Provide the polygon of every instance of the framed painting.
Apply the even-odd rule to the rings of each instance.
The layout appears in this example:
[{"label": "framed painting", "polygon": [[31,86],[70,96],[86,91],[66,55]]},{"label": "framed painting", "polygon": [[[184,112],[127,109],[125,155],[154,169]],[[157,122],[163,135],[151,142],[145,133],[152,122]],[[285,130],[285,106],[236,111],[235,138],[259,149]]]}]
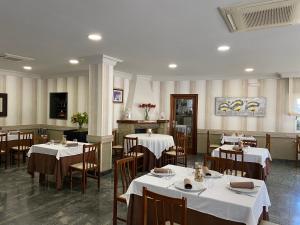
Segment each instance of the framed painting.
[{"label": "framed painting", "polygon": [[247,116],[260,117],[265,116],[266,108],[266,98],[264,97],[216,97],[215,100],[215,114],[218,116]]},{"label": "framed painting", "polygon": [[7,93],[0,93],[0,117],[7,117],[7,97],[8,99]]},{"label": "framed painting", "polygon": [[116,103],[123,103],[123,89],[113,89],[113,102]]}]

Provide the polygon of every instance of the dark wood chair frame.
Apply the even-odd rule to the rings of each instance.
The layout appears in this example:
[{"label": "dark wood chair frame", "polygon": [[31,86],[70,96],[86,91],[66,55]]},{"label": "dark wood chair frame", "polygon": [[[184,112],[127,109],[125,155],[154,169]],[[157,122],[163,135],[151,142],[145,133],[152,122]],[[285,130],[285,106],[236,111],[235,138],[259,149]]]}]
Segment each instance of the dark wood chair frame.
[{"label": "dark wood chair frame", "polygon": [[266,142],[265,149],[266,147],[269,151],[270,153],[271,151],[271,138],[270,134],[267,133],[266,136]]},{"label": "dark wood chair frame", "polygon": [[22,153],[23,155],[23,160],[24,164],[26,160],[26,155],[31,146],[33,145],[34,133],[30,131],[26,132],[25,131],[23,132],[18,132],[18,140],[17,149],[11,148],[11,162],[12,160],[15,152],[17,155],[17,164],[19,168],[20,166],[20,157]]},{"label": "dark wood chair frame", "polygon": [[[228,174],[229,170],[231,175],[233,170],[234,171],[234,175],[237,176],[237,171],[241,171],[241,176],[244,176],[245,171],[244,158],[244,151],[224,150],[220,148],[219,149],[219,172]],[[240,161],[238,161],[238,159],[240,156]],[[221,156],[225,155],[225,158]]]},{"label": "dark wood chair frame", "polygon": [[[76,168],[71,165],[69,166],[70,178],[70,187],[72,191],[73,183],[73,171],[76,171],[81,172],[82,177],[81,181],[81,185],[82,193],[84,194],[86,190],[87,186],[87,177],[91,177],[92,178],[97,179],[97,183],[98,191],[100,190],[100,161],[101,143],[97,143],[93,144],[87,144],[83,145],[83,150],[82,159],[81,164],[82,162],[82,169]],[[94,172],[92,173],[87,173],[89,172]]]},{"label": "dark wood chair frame", "polygon": [[[151,225],[158,225],[165,224],[168,220],[170,223],[170,225],[178,224],[178,222],[182,225],[187,225],[187,202],[186,198],[182,197],[181,199],[175,198],[170,197],[158,194],[150,191],[145,187],[143,187],[143,225],[148,225],[148,216],[149,218],[148,211],[152,205],[153,209],[154,215],[151,215],[153,222]],[[176,222],[174,218],[179,216],[181,218],[176,218],[177,219],[181,220]],[[180,209],[180,211],[175,212],[174,209]]]},{"label": "dark wood chair frame", "polygon": [[[125,222],[126,222],[126,219],[119,217],[118,216],[117,212],[118,202],[125,203],[126,205],[126,199],[119,197],[126,192],[131,182],[136,176],[136,159],[133,157],[129,157],[118,160],[116,160],[114,164],[114,186],[113,207],[113,225],[117,225],[117,221],[119,220]],[[119,180],[121,180],[121,193],[119,190]]]},{"label": "dark wood chair frame", "polygon": [[1,154],[0,155],[0,164],[2,161],[2,156],[4,156],[5,163],[4,166],[6,170],[7,168],[9,159],[8,154],[8,142],[7,133],[2,133],[4,134],[0,134],[0,150],[2,150],[5,152]]},{"label": "dark wood chair frame", "polygon": [[[141,146],[140,146],[138,141],[138,137],[126,137],[125,135],[123,140],[124,140],[123,144],[124,148],[124,153],[123,158],[126,157],[134,157],[136,161],[135,165],[136,167],[136,171],[143,168],[143,161],[144,157],[143,156],[139,157],[138,154],[138,153],[142,153],[141,150]],[[127,151],[125,154],[125,150]]]},{"label": "dark wood chair frame", "polygon": [[[175,155],[173,156],[168,154],[168,152],[165,152],[163,156],[164,165],[171,163],[177,165],[182,165],[186,167],[187,167],[187,137],[184,133],[180,132],[176,132],[175,145]],[[174,149],[173,150],[174,152]]]}]

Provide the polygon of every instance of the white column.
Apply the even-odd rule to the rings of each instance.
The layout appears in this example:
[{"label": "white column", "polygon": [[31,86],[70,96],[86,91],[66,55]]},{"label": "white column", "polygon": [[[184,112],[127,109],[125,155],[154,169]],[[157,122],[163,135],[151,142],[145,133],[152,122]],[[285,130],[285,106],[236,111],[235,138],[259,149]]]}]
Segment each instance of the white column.
[{"label": "white column", "polygon": [[161,112],[164,112],[166,120],[170,118],[170,95],[175,93],[175,81],[163,81],[161,84],[161,102],[160,104],[161,108]]},{"label": "white column", "polygon": [[152,81],[153,100],[154,100],[153,102],[156,106],[151,114],[152,114],[152,116],[154,120],[159,119],[160,109],[160,95],[161,97],[160,90],[160,81]]},{"label": "white column", "polygon": [[177,81],[176,84],[176,93],[179,94],[190,94],[190,81]]},{"label": "white column", "polygon": [[96,142],[101,141],[100,164],[100,170],[103,171],[110,170],[112,167],[111,161],[112,159],[112,142],[113,138],[112,133],[113,105],[112,99],[113,93],[113,81],[114,67],[118,62],[122,61],[105,55],[97,55],[84,58],[84,59],[89,65],[89,111],[88,136],[87,138],[89,142]]},{"label": "white column", "polygon": [[208,85],[209,85],[206,89],[207,93],[206,94],[207,98],[206,99],[207,106],[206,110],[207,114],[207,120],[206,118],[207,123],[208,123],[206,127],[209,129],[221,129],[222,127],[222,117],[220,116],[216,116],[215,113],[215,98],[218,97],[222,97],[223,95],[223,81],[221,80],[211,80],[213,81],[208,81]]},{"label": "white column", "polygon": [[[57,92],[67,92],[67,78],[58,78],[57,81]],[[56,123],[56,125],[61,126],[66,126],[67,124],[68,117],[67,120],[58,120],[57,118]],[[69,98],[70,94],[68,94],[68,98]],[[68,104],[69,104],[69,100],[68,99]],[[68,113],[69,115],[69,112]]]}]

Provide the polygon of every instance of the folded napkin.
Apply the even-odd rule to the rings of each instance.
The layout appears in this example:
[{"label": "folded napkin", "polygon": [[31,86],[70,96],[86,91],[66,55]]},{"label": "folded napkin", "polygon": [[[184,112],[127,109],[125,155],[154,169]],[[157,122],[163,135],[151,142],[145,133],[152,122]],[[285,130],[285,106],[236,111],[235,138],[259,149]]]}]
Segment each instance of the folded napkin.
[{"label": "folded napkin", "polygon": [[206,175],[210,176],[211,174],[207,166],[202,166],[202,172],[205,176]]},{"label": "folded napkin", "polygon": [[64,146],[69,147],[74,147],[78,146],[78,143],[68,143]]},{"label": "folded napkin", "polygon": [[230,182],[230,187],[234,188],[249,189],[254,189],[254,183],[252,182]]},{"label": "folded napkin", "polygon": [[168,168],[154,168],[153,172],[154,170],[154,173],[172,173],[172,170]]},{"label": "folded napkin", "polygon": [[186,178],[184,180],[184,185],[185,189],[192,189],[192,181],[190,179]]}]

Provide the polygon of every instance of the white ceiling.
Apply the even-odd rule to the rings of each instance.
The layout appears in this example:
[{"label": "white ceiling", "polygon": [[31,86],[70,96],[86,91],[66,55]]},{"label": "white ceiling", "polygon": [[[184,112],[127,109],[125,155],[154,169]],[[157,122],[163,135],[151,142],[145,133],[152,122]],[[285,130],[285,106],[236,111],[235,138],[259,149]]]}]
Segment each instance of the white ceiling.
[{"label": "white ceiling", "polygon": [[[252,74],[262,76],[280,72],[300,71],[300,26],[290,26],[250,32],[230,33],[218,12],[217,7],[240,2],[242,1],[237,0],[124,0],[0,0],[0,52],[6,52],[36,58],[36,61],[32,63],[34,73],[44,75],[57,75],[87,69],[86,65],[71,66],[68,62],[69,58],[91,55],[101,53],[124,60],[116,69],[129,73],[151,75],[158,77],[166,76],[182,79],[189,76],[209,78],[219,74],[225,78],[247,76],[243,70],[247,67],[254,67],[256,71]],[[0,68],[22,71],[22,63],[9,63],[0,61]],[[87,39],[87,34],[98,31],[104,38],[99,42],[92,42]],[[221,53],[216,50],[217,46],[222,44],[227,44],[231,46],[231,50],[226,53]],[[171,61],[178,64],[177,70],[169,70],[168,65]]]}]

